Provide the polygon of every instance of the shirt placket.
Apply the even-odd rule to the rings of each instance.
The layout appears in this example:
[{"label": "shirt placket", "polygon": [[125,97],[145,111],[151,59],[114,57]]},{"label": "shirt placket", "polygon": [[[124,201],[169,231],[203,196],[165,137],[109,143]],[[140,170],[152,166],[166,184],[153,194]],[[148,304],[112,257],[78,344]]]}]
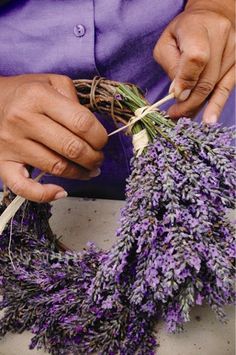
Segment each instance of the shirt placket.
[{"label": "shirt placket", "polygon": [[85,1],[80,1],[76,8],[77,15],[76,13],[74,17],[76,22],[73,27],[73,43],[74,53],[73,57],[75,62],[74,63],[74,67],[79,69],[80,78],[90,78],[96,75],[99,75],[96,65],[95,52],[95,35],[94,12],[94,0],[87,0]]}]

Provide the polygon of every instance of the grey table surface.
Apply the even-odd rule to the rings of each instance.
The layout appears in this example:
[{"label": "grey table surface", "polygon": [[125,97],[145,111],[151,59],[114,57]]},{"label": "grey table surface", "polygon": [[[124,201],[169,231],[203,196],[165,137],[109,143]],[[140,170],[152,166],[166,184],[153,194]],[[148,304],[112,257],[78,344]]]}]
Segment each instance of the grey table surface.
[{"label": "grey table surface", "polygon": [[[114,241],[115,235],[115,231],[118,225],[120,210],[124,203],[123,201],[103,200],[90,200],[75,198],[67,198],[67,199],[55,202],[53,208],[53,215],[51,219],[51,225],[53,230],[58,236],[62,236],[64,243],[77,251],[86,245],[87,241],[92,241],[102,248],[109,248]],[[215,317],[211,310],[207,307],[195,307],[191,314],[191,321],[185,325],[184,333],[178,334],[168,334],[165,329],[165,325],[161,322],[157,328],[157,340],[160,345],[155,353],[158,355],[235,355],[235,313],[233,307],[226,307],[226,312],[228,316],[229,320],[227,324],[221,324]],[[16,334],[7,335],[4,339],[0,340],[0,355],[47,355],[43,350],[28,350],[28,346],[30,338],[30,333],[26,332],[20,335]]]}]

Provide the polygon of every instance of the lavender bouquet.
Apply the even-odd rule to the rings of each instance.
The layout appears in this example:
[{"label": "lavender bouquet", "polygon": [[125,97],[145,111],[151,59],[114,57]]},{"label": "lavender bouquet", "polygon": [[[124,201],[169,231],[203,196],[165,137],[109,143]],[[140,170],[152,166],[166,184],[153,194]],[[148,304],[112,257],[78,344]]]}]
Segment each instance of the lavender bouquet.
[{"label": "lavender bouquet", "polygon": [[[212,127],[197,124],[186,118],[180,119],[176,125],[161,111],[142,110],[148,104],[138,89],[134,86],[107,81],[101,78],[90,81],[76,81],[75,85],[81,102],[95,111],[109,112],[116,122],[126,124],[141,107],[141,119],[133,121],[130,132],[133,137],[135,151],[131,163],[131,174],[127,181],[125,206],[122,211],[116,244],[108,251],[99,250],[91,243],[87,249],[79,253],[65,250],[49,228],[50,206],[25,202],[0,237],[0,283],[3,295],[0,307],[5,313],[0,322],[0,334],[4,336],[8,332],[21,332],[28,328],[34,334],[30,347],[44,348],[51,354],[87,354],[97,352],[101,354],[140,355],[153,354],[156,344],[154,334],[155,325],[160,318],[164,319],[170,331],[179,331],[189,319],[190,310],[196,304],[208,303],[221,320],[225,320],[223,305],[234,303],[234,265],[235,257],[234,228],[228,219],[228,210],[234,208],[235,190],[235,154],[232,146],[233,128],[224,128],[219,125]],[[3,202],[2,211],[7,206]]]}]

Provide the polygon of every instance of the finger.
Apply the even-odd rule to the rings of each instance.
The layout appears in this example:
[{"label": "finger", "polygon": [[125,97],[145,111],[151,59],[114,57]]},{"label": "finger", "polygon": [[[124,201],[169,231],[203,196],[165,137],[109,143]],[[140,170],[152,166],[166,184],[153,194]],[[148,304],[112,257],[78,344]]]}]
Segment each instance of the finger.
[{"label": "finger", "polygon": [[15,151],[11,152],[8,157],[6,153],[4,157],[6,160],[17,161],[34,167],[51,174],[62,177],[73,179],[87,180],[100,174],[100,169],[97,168],[91,171],[89,171],[65,159],[54,152],[48,149],[44,146],[36,142],[29,140],[25,141],[24,139],[24,144],[21,144],[20,149],[17,145],[15,148]]},{"label": "finger", "polygon": [[[154,56],[157,61],[168,74],[173,81],[170,88],[170,92],[174,92],[176,97],[182,100],[186,100],[190,95],[192,90],[195,86],[210,57],[210,48],[207,31],[202,29],[198,32],[192,31],[192,33],[186,33],[186,30],[176,29],[174,25],[172,25],[163,33],[154,50]],[[192,36],[193,40],[189,37]]]},{"label": "finger", "polygon": [[177,71],[180,54],[179,50],[178,50],[176,41],[174,37],[167,28],[161,36],[156,45],[153,52],[154,59],[159,63],[170,78],[172,80],[174,79]]},{"label": "finger", "polygon": [[[34,140],[49,148],[55,152],[69,160],[74,162],[87,169],[92,170],[101,166],[103,159],[103,152],[94,150],[88,143],[65,128],[59,124],[45,116],[34,114],[34,125],[28,125],[27,137]],[[29,119],[33,119],[30,116]]]},{"label": "finger", "polygon": [[189,28],[187,32],[185,27],[184,29],[180,28],[176,29],[176,34],[177,42],[180,52],[180,57],[176,74],[174,82],[174,86],[172,90],[177,98],[182,101],[186,100],[190,95],[192,90],[196,85],[200,77],[207,65],[209,61],[210,57],[210,47],[208,35],[207,31],[204,27],[200,27],[197,32],[194,28]]},{"label": "finger", "polygon": [[36,92],[40,95],[40,99],[38,102],[40,112],[46,115],[62,125],[81,138],[87,142],[92,147],[97,150],[101,150],[106,143],[108,138],[107,133],[105,129],[102,125],[96,118],[88,109],[81,105],[77,102],[72,101],[59,93],[50,86],[45,86]]},{"label": "finger", "polygon": [[223,54],[222,59],[222,63],[219,78],[221,79],[231,68],[234,65],[235,61],[235,46],[236,42],[235,31],[233,30],[231,30],[229,34],[225,48]]},{"label": "finger", "polygon": [[[224,50],[224,46],[220,46],[216,48],[214,45],[211,45],[211,56],[209,61],[204,70],[201,74],[195,86],[191,91],[191,95],[184,101],[175,103],[172,107],[169,108],[168,113],[172,118],[178,118],[182,116],[189,117],[193,117],[199,110],[213,90],[220,77],[222,58]],[[183,100],[185,95],[188,96],[189,91],[184,90],[181,95]],[[176,89],[177,81],[177,75],[174,81]]]},{"label": "finger", "polygon": [[68,196],[66,192],[62,187],[55,185],[51,184],[47,184],[43,185],[27,177],[26,168],[22,164],[14,162],[0,162],[0,175],[4,183],[12,191],[17,195],[21,196],[29,200],[37,202],[47,202],[61,198]]},{"label": "finger", "polygon": [[234,87],[235,83],[235,66],[233,66],[219,82],[215,88],[214,92],[209,101],[203,115],[203,121],[207,124],[215,124],[218,120],[225,104],[228,99],[231,92]]},{"label": "finger", "polygon": [[49,74],[49,79],[51,84],[59,93],[73,101],[78,102],[78,99],[75,87],[74,86],[73,82],[68,76],[60,75]]}]

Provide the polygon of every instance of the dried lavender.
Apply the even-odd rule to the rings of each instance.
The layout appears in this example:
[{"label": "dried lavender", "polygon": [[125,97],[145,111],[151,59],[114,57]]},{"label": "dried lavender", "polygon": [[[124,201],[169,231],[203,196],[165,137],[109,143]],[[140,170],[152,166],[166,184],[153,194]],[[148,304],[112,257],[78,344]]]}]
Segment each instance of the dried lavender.
[{"label": "dried lavender", "polygon": [[[234,302],[234,264],[235,256],[234,229],[227,216],[228,209],[234,208],[236,186],[234,148],[230,145],[233,135],[233,129],[200,125],[187,119],[182,119],[175,125],[158,111],[144,117],[141,122],[135,124],[132,130],[134,134],[145,128],[151,141],[140,157],[134,156],[131,162],[131,174],[127,182],[126,203],[123,209],[116,244],[108,251],[98,250],[93,244],[80,253],[58,251],[57,242],[48,231],[49,206],[29,204],[22,219],[23,209],[15,217],[11,235],[12,261],[8,257],[8,247],[11,228],[7,229],[0,239],[0,259],[3,296],[1,308],[5,310],[5,315],[0,324],[0,331],[2,335],[9,331],[20,332],[27,329],[35,333],[30,347],[42,347],[54,354],[87,354],[98,351],[102,354],[140,355],[154,354],[155,343],[153,331],[155,324],[160,317],[164,318],[170,331],[178,331],[189,319],[189,312],[195,304],[208,303],[220,318],[224,320],[223,306]],[[121,103],[134,112],[146,103],[136,91],[120,85],[119,91]]]},{"label": "dried lavender", "polygon": [[[58,252],[56,240],[48,240],[45,234],[47,226],[47,219],[49,215],[49,205],[40,205],[39,209],[35,209],[35,204],[29,204],[25,213],[30,216],[22,230],[22,216],[20,211],[16,217],[12,239],[12,266],[8,256],[8,241],[10,230],[6,231],[0,245],[1,255],[0,259],[1,271],[1,287],[3,291],[3,299],[0,305],[0,309],[5,310],[5,315],[0,323],[1,335],[5,335],[8,331],[20,333],[25,330],[30,330],[35,334],[29,347],[42,347],[53,354],[74,354],[79,353],[84,354],[99,351],[103,354],[110,354],[115,351],[120,351],[121,354],[133,354],[139,347],[152,348],[154,343],[150,333],[151,324],[140,315],[138,319],[137,310],[130,308],[128,299],[123,289],[123,302],[109,307],[115,300],[119,300],[120,292],[115,293],[112,298],[108,298],[102,307],[98,307],[89,297],[89,289],[98,269],[106,257],[106,253],[96,249],[94,245],[90,244],[86,251],[80,253],[68,252],[64,253]],[[140,339],[137,334],[143,331],[143,335]],[[39,212],[41,218],[39,223]],[[46,228],[42,227],[45,223]]]},{"label": "dried lavender", "polygon": [[[102,266],[94,283],[92,293],[95,301],[100,303],[107,294],[113,292],[121,285],[130,265],[130,255],[135,261],[134,271],[135,277],[130,292],[130,301],[152,316],[161,305],[163,316],[170,330],[174,331],[189,319],[189,310],[195,303],[200,304],[205,300],[222,317],[222,305],[234,303],[234,261],[235,255],[234,230],[227,217],[227,208],[234,208],[235,188],[235,179],[233,155],[233,148],[229,146],[224,156],[213,155],[232,134],[231,130],[216,127],[212,129],[195,124],[183,118],[171,132],[171,138],[175,143],[185,146],[189,159],[174,149],[171,143],[160,137],[153,143],[149,145],[147,153],[141,157],[133,159],[132,173],[128,181],[126,206],[123,210],[120,229],[118,233],[118,241],[109,254],[107,260]],[[206,142],[199,156],[195,141],[181,137],[183,126],[191,136]]]}]

